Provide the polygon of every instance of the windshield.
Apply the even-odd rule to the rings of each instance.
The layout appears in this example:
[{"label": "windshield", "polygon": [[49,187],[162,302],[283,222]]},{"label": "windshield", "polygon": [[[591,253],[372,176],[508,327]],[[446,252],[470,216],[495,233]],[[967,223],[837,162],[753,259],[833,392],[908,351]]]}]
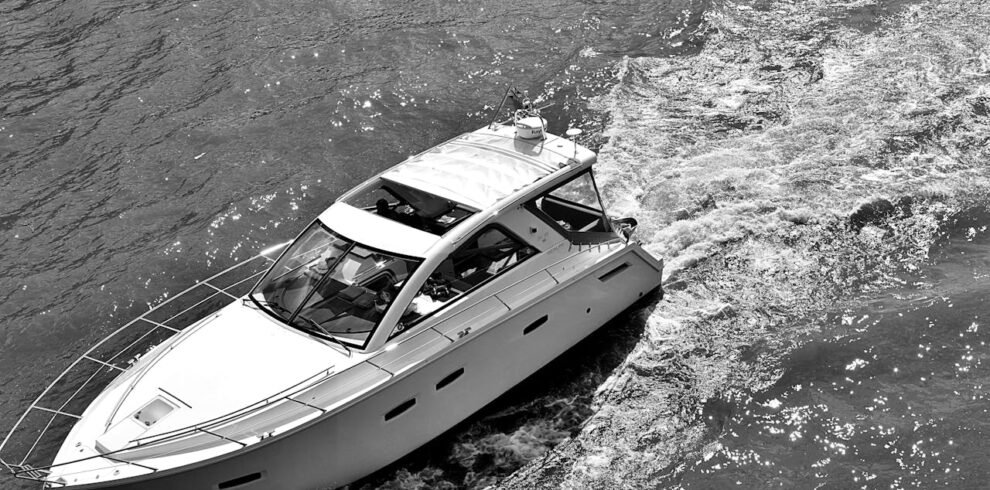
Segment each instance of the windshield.
[{"label": "windshield", "polygon": [[317,221],[296,240],[267,273],[251,293],[251,298],[261,307],[290,325],[323,337],[328,337],[363,348],[399,290],[421,261],[396,256],[361,245],[336,234]]}]

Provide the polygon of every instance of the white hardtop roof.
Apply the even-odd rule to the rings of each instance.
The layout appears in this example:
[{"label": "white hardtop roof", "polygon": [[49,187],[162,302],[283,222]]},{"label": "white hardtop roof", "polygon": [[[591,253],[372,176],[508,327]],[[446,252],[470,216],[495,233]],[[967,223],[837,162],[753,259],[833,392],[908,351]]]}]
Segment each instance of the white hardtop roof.
[{"label": "white hardtop roof", "polygon": [[343,202],[336,202],[319,216],[319,220],[348,239],[377,249],[412,257],[426,257],[429,250],[440,237],[353,207]]},{"label": "white hardtop roof", "polygon": [[[416,188],[455,202],[481,210],[489,208],[502,199],[516,191],[533,183],[566,165],[575,152],[575,144],[548,134],[545,141],[516,139],[513,126],[500,126],[493,129],[487,127],[460,136],[409,159],[382,174],[383,179]],[[586,149],[578,147],[577,153],[582,156]]]}]

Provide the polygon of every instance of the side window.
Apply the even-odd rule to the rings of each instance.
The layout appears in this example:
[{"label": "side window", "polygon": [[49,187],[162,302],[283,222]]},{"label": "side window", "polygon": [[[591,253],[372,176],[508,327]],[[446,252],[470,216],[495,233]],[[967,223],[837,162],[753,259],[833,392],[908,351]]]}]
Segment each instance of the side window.
[{"label": "side window", "polygon": [[589,171],[553,190],[542,195],[528,204],[529,209],[547,221],[554,224],[572,238],[580,238],[581,233],[602,240],[614,238],[609,221],[602,206],[592,175]]},{"label": "side window", "polygon": [[[407,308],[400,320],[400,324],[409,325],[453,302],[467,291],[508,270],[536,253],[535,249],[523,243],[497,227],[488,227],[473,237],[444,260],[430,276]],[[398,329],[392,335],[396,335],[402,330]]]}]

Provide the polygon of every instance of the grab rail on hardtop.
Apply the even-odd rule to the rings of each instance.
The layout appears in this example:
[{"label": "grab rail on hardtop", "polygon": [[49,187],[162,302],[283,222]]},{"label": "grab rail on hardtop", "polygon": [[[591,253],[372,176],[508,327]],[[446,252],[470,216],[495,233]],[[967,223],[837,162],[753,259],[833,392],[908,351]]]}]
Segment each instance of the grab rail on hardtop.
[{"label": "grab rail on hardtop", "polygon": [[[67,407],[73,403],[85,409],[106,385],[129,368],[137,358],[189,326],[214,313],[240,297],[230,291],[246,286],[253,286],[252,280],[263,274],[275,260],[269,256],[291,243],[285,242],[266,249],[257,255],[234,265],[200,282],[165,300],[106,336],[77,358],[52,381],[22,414],[0,443],[0,463],[15,477],[53,484],[45,478],[51,465],[28,462],[59,417],[67,418],[72,424],[81,418],[81,414],[73,413]],[[97,368],[90,375],[69,382],[81,382],[78,386],[70,385],[71,394],[55,408],[42,403],[47,396],[65,394],[56,390],[69,374],[88,362]],[[153,320],[155,314],[175,305],[184,306],[180,299],[197,290],[206,291],[206,296],[183,308],[165,319]],[[126,338],[108,354],[100,355],[99,351],[114,340],[121,341],[125,332],[132,331],[140,324],[149,330],[130,342]],[[7,458],[4,453],[15,441],[29,444],[19,462]],[[48,420],[40,419],[42,428],[23,426],[28,416],[42,414]],[[113,374],[102,387],[89,386],[100,373]],[[18,440],[14,435],[24,430],[28,431],[25,442]],[[92,457],[103,457],[116,463],[136,464],[113,459],[107,454]],[[230,281],[226,286],[215,284],[221,277]],[[53,449],[57,450],[68,431],[66,431]],[[241,269],[250,264],[255,264],[247,273]],[[183,325],[170,324],[178,319],[183,320]],[[216,299],[222,299],[221,304],[209,304]],[[233,280],[226,276],[236,271],[239,275],[234,275]],[[192,318],[182,318],[191,314]],[[121,357],[129,351],[129,356]],[[123,360],[124,366],[118,365]]]}]

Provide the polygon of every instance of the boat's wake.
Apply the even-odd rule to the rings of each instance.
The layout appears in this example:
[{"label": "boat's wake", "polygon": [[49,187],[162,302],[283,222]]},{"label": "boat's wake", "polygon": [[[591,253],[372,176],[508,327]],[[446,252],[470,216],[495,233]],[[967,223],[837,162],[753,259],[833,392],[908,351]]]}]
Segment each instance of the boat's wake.
[{"label": "boat's wake", "polygon": [[619,213],[640,217],[640,236],[651,252],[667,258],[667,298],[651,312],[640,342],[597,392],[593,412],[578,434],[502,483],[508,487],[557,486],[585,488],[673,483],[689,461],[703,454],[722,429],[717,415],[721,396],[731,392],[763,390],[781,376],[781,358],[798,346],[802,332],[820,327],[816,319],[877,292],[921,280],[916,276],[947,215],[986,204],[990,179],[985,163],[990,157],[990,38],[987,6],[976,1],[958,0],[907,7],[874,32],[864,33],[836,20],[864,5],[824,1],[761,5],[758,9],[726,2],[708,17],[713,36],[699,55],[680,59],[635,58],[625,62],[619,85],[598,103],[613,117],[598,167],[604,193]]},{"label": "boat's wake", "polygon": [[563,361],[580,364],[581,374],[558,376],[561,364],[527,383],[549,383],[538,400],[505,402],[457,432],[445,461],[412,464],[427,467],[412,474],[406,469],[373,484],[406,488],[433,486],[586,488],[641,487],[675,483],[692,462],[711,456],[734,400],[771,387],[785,371],[785,359],[828,319],[890,288],[928,288],[921,271],[930,260],[928,253],[950,215],[987,205],[990,176],[985,164],[990,158],[990,6],[971,0],[904,5],[889,20],[862,23],[863,11],[878,7],[876,3],[819,0],[795,3],[716,4],[706,17],[709,39],[699,54],[677,58],[636,58],[623,61],[618,85],[596,105],[611,118],[597,168],[602,192],[617,215],[639,218],[638,237],[650,252],[666,258],[665,299],[608,326],[591,340],[596,349],[564,356]]}]

